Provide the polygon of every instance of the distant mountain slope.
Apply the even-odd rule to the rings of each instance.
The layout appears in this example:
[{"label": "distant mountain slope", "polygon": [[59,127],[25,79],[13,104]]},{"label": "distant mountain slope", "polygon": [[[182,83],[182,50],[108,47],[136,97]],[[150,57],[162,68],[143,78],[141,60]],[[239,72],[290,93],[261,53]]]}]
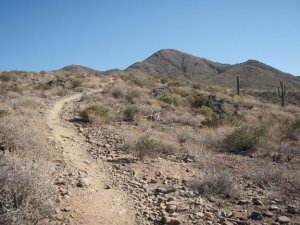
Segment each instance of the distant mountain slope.
[{"label": "distant mountain slope", "polygon": [[77,74],[86,74],[84,73],[89,74],[87,73],[97,74],[95,75],[99,74],[99,75],[103,73],[100,71],[95,70],[90,68],[78,65],[71,65],[69,66],[64,67],[58,71],[64,71]]},{"label": "distant mountain slope", "polygon": [[241,86],[248,88],[257,88],[259,89],[264,88],[268,89],[277,87],[280,80],[284,81],[289,88],[300,88],[300,77],[297,77],[290,74],[284,73],[270,66],[254,60],[249,60],[243,63],[233,65],[223,64],[215,62],[170,49],[165,49],[157,52],[142,62],[135,63],[126,69],[128,71],[144,73],[154,75],[159,75],[165,77],[169,77],[186,78],[194,80],[198,80],[209,84],[216,85],[229,86],[227,87],[235,86],[236,76],[239,75],[241,79]]}]

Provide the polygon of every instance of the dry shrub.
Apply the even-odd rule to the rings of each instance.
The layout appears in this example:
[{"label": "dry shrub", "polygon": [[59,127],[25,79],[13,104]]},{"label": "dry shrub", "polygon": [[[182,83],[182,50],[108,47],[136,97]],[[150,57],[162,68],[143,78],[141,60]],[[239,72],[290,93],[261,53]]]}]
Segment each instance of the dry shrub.
[{"label": "dry shrub", "polygon": [[53,200],[54,193],[50,177],[50,169],[45,165],[34,163],[30,160],[21,159],[15,155],[11,156],[7,155],[0,159],[0,224],[36,224],[37,221],[50,215],[50,214],[54,207],[53,204]]},{"label": "dry shrub", "polygon": [[150,136],[150,134],[147,134],[142,136],[136,141],[132,144],[128,143],[125,145],[124,150],[130,151],[132,154],[142,159],[146,157],[166,157],[166,156],[174,154],[176,152],[176,148],[168,143],[161,140],[155,139]]},{"label": "dry shrub", "polygon": [[255,149],[266,132],[266,127],[262,126],[243,126],[238,128],[233,132],[226,137],[224,141],[225,145],[225,151],[231,152],[239,154],[244,153],[248,153],[254,151]]},{"label": "dry shrub", "polygon": [[137,120],[137,119],[139,115],[140,109],[135,105],[132,105],[128,106],[124,109],[123,114],[123,120],[126,121],[131,122]]},{"label": "dry shrub", "polygon": [[203,129],[196,135],[196,139],[193,140],[193,142],[195,142],[199,145],[206,149],[210,149],[215,150],[221,148],[219,147],[223,147],[223,143],[226,136],[231,133],[234,128],[226,126],[222,127],[220,127],[213,129],[209,128]]},{"label": "dry shrub", "polygon": [[134,104],[136,101],[136,99],[140,98],[141,94],[138,90],[131,90],[127,92],[125,96],[126,100],[132,104]]},{"label": "dry shrub", "polygon": [[205,116],[210,118],[212,117],[214,112],[213,111],[210,107],[204,106],[200,106],[202,107],[198,109],[197,112],[198,113],[199,113]]},{"label": "dry shrub", "polygon": [[220,195],[228,197],[232,197],[237,195],[237,185],[233,175],[226,171],[210,170],[209,170],[203,179],[198,181],[194,181],[192,184],[192,187],[197,190],[199,194],[204,195]]},{"label": "dry shrub", "polygon": [[123,97],[124,95],[122,91],[118,89],[113,89],[111,93],[114,98],[118,99]]},{"label": "dry shrub", "polygon": [[6,150],[30,158],[47,157],[47,154],[45,150],[45,141],[40,132],[40,128],[27,119],[23,117],[19,116],[6,116],[0,119],[0,149]]},{"label": "dry shrub", "polygon": [[178,110],[176,110],[175,113],[171,112],[167,112],[163,117],[162,119],[165,124],[179,123],[179,124],[191,126],[200,126],[202,121],[204,120],[204,117],[200,115],[194,116],[190,113],[186,111]]},{"label": "dry shrub", "polygon": [[99,124],[104,124],[108,123],[111,119],[109,111],[110,111],[109,109],[103,106],[99,105],[94,105],[84,108],[80,113],[81,117],[85,120],[92,123]]}]

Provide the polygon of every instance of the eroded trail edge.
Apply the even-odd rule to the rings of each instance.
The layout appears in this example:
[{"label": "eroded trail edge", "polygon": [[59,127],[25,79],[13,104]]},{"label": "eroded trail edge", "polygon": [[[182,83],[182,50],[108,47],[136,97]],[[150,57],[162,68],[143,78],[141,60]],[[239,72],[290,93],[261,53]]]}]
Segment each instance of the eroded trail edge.
[{"label": "eroded trail edge", "polygon": [[[133,211],[127,198],[120,190],[114,189],[104,190],[105,182],[109,177],[105,173],[102,165],[92,160],[88,154],[86,147],[84,144],[85,141],[83,137],[79,136],[75,127],[71,126],[64,120],[60,116],[65,104],[71,102],[78,101],[83,95],[83,93],[76,93],[76,94],[66,97],[56,102],[51,109],[47,117],[47,124],[51,131],[55,143],[59,150],[62,151],[61,157],[67,168],[69,168],[81,175],[83,182],[83,187],[72,186],[72,194],[68,202],[72,211],[72,224],[99,225],[99,224],[124,225],[131,225],[135,224],[135,219]],[[90,94],[96,91],[94,91],[85,94]]]}]

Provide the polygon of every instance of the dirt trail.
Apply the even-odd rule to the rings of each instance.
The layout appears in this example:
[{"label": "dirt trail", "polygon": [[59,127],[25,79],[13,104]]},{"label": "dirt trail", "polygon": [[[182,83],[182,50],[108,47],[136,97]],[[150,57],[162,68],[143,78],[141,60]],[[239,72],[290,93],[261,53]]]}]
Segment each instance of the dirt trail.
[{"label": "dirt trail", "polygon": [[79,100],[84,93],[78,93],[65,98],[55,103],[48,115],[47,120],[48,125],[52,132],[55,142],[63,152],[62,157],[67,166],[79,172],[87,174],[89,186],[84,188],[75,187],[72,192],[72,195],[70,199],[70,206],[75,212],[73,213],[72,224],[97,225],[135,225],[135,217],[131,206],[127,198],[121,191],[114,189],[105,190],[104,185],[107,178],[102,165],[92,160],[88,154],[87,150],[83,144],[84,142],[83,138],[77,134],[76,128],[68,127],[66,122],[61,119],[60,114],[63,108],[66,103]]}]

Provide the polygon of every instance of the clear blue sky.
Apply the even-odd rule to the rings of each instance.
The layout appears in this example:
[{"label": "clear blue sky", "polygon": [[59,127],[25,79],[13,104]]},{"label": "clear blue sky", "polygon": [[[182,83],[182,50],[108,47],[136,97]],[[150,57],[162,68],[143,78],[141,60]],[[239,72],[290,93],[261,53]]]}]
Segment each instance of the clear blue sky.
[{"label": "clear blue sky", "polygon": [[173,0],[78,0],[0,0],[0,70],[22,69],[27,70],[50,70],[57,69],[70,64],[78,64],[101,70],[116,68],[122,69],[137,61],[141,61],[156,51],[163,48],[172,48],[215,61],[232,64],[245,61],[250,58],[255,59],[271,65],[279,69],[300,76],[300,0],[294,0]]}]

